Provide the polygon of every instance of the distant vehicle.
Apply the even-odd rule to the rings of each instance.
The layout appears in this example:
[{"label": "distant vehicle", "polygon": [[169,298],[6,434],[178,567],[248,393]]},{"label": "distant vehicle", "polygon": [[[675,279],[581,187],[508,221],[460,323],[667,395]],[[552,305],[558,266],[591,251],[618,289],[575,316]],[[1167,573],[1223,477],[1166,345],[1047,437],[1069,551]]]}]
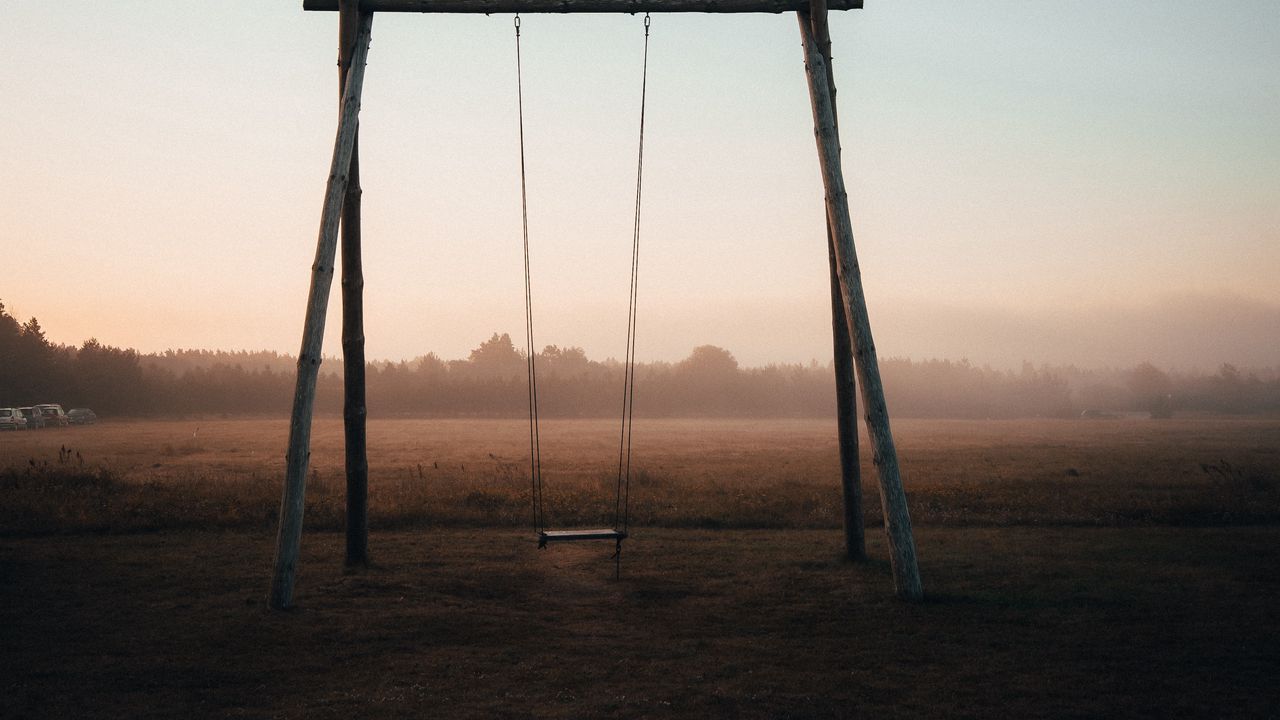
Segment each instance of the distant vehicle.
[{"label": "distant vehicle", "polygon": [[42,404],[34,407],[42,414],[45,425],[51,427],[66,427],[69,423],[67,416],[60,404]]},{"label": "distant vehicle", "polygon": [[44,427],[43,415],[38,409],[31,407],[18,408],[20,412],[26,420],[28,429],[36,429]]},{"label": "distant vehicle", "polygon": [[1112,413],[1100,410],[1092,409],[1086,409],[1081,413],[1081,417],[1087,419],[1114,419],[1118,416]]},{"label": "distant vehicle", "polygon": [[27,429],[27,420],[17,408],[0,408],[0,430],[23,430]]},{"label": "distant vehicle", "polygon": [[91,409],[85,408],[74,408],[67,412],[67,419],[70,425],[82,425],[95,424],[97,421],[97,416]]}]

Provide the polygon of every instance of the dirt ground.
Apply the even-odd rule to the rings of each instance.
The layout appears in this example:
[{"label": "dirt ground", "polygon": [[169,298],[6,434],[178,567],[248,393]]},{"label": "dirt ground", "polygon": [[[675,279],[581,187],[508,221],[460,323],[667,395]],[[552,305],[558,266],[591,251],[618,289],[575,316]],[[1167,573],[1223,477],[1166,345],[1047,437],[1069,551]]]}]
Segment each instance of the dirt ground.
[{"label": "dirt ground", "polygon": [[[538,550],[530,532],[505,524],[444,527],[429,520],[372,533],[373,568],[353,573],[342,569],[343,536],[322,523],[305,534],[295,610],[280,613],[264,607],[274,545],[274,522],[218,513],[184,515],[222,491],[206,475],[235,474],[235,493],[270,481],[265,497],[279,492],[261,458],[279,439],[251,421],[220,421],[185,445],[149,443],[146,433],[191,435],[189,429],[147,425],[79,434],[8,434],[0,439],[0,465],[18,465],[68,441],[122,470],[106,494],[75,492],[42,517],[66,526],[0,533],[0,718],[389,718],[431,716],[453,718],[1280,717],[1280,524],[1273,523],[1277,422],[1097,426],[978,424],[908,425],[905,434],[926,603],[895,601],[879,529],[868,528],[870,563],[852,564],[840,559],[842,532],[821,514],[813,527],[739,528],[732,520],[746,505],[722,507],[726,528],[641,524],[627,542],[620,579],[614,579],[610,544],[589,543]],[[826,426],[791,424],[774,433],[767,425],[714,428],[722,460],[709,461],[679,424],[671,425],[662,502],[675,508],[691,498],[712,508],[729,495],[697,493],[703,485],[734,486],[736,475],[714,473],[716,465],[740,471],[766,459],[784,474],[749,479],[751,491],[794,496],[796,509],[834,464]],[[464,435],[431,463],[466,465],[458,508],[486,481],[480,459],[494,447],[489,429]],[[31,494],[23,481],[0,488],[6,518],[28,517],[67,489]],[[1208,507],[1198,514],[1119,515],[1104,500],[1114,495],[1133,508]],[[389,477],[423,462],[408,436]],[[1241,497],[1263,509],[1253,525],[1226,511]],[[1251,470],[1230,477],[1198,467],[1221,457]],[[387,424],[374,444],[418,432],[422,426]],[[160,506],[123,501],[166,488]],[[127,513],[153,513],[161,522],[129,520]],[[423,502],[453,502],[444,490]],[[1073,513],[1092,502],[1084,523]]]},{"label": "dirt ground", "polygon": [[[296,611],[266,611],[264,597],[273,538],[265,532],[190,532],[13,539],[0,541],[0,620],[4,626],[2,717],[227,717],[722,718],[973,717],[1273,717],[1279,712],[1280,528],[1178,529],[921,529],[917,534],[930,601],[916,606],[894,601],[884,564],[852,565],[838,560],[839,531],[741,531],[641,530],[630,543],[617,581],[605,545],[558,546],[539,552],[526,532],[454,529],[374,534],[375,569],[353,575],[341,571],[341,534],[308,536]],[[871,554],[884,557],[877,536]]]}]

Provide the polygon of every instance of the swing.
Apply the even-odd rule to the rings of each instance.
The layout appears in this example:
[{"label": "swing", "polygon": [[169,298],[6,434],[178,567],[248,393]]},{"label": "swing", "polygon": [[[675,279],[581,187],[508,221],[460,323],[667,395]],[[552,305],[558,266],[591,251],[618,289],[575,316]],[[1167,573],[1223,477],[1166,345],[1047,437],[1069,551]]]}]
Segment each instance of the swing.
[{"label": "swing", "polygon": [[549,543],[600,540],[612,540],[615,544],[614,561],[619,568],[623,540],[629,536],[629,486],[631,470],[631,445],[635,366],[635,338],[644,130],[648,48],[650,17],[647,12],[644,18],[644,50],[642,68],[641,99],[629,301],[617,477],[615,489],[615,507],[612,527],[549,530],[545,520],[540,450],[536,364],[530,267],[521,61],[520,54],[520,16],[516,15],[514,21],[516,46],[521,178],[522,227],[524,258],[527,368],[533,522],[539,549],[546,548]]}]

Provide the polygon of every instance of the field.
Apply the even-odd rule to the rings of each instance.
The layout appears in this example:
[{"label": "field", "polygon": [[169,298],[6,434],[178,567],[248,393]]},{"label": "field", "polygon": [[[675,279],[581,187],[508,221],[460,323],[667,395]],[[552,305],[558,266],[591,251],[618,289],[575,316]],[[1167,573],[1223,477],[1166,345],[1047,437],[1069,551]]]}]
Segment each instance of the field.
[{"label": "field", "polygon": [[[610,546],[587,544],[538,551],[531,537],[526,426],[501,420],[382,420],[370,422],[372,567],[343,570],[341,421],[317,421],[296,610],[278,614],[265,609],[287,424],[283,419],[137,422],[0,435],[0,717],[652,717],[1273,717],[1280,713],[1280,456],[1280,419],[896,421],[895,425],[928,599],[917,606],[893,600],[872,469],[864,466],[869,563],[844,562],[833,424],[819,421],[637,421],[631,523],[620,579],[613,579]],[[563,421],[543,424],[548,515],[558,524],[595,523],[611,511],[618,434],[614,423]]]}]

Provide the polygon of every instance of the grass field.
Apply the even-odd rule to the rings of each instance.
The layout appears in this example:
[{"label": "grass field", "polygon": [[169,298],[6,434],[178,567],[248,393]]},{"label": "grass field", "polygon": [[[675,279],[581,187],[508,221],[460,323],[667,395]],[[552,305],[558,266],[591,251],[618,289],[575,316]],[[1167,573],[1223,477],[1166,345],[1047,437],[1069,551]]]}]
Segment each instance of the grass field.
[{"label": "grass field", "polygon": [[[870,563],[850,564],[840,559],[838,464],[832,424],[818,421],[649,421],[636,425],[633,531],[617,581],[605,545],[561,546],[538,552],[531,537],[525,427],[516,421],[388,420],[370,422],[372,569],[343,571],[341,421],[317,421],[297,610],[278,614],[265,610],[287,424],[282,420],[140,422],[0,435],[0,717],[664,717],[1275,717],[1280,707],[1280,419],[1177,418],[1166,421],[899,421],[895,424],[928,600],[915,606],[893,600],[872,472],[865,468]],[[543,441],[549,515],[566,524],[597,521],[610,510],[618,428],[609,422],[547,422]]]}]

